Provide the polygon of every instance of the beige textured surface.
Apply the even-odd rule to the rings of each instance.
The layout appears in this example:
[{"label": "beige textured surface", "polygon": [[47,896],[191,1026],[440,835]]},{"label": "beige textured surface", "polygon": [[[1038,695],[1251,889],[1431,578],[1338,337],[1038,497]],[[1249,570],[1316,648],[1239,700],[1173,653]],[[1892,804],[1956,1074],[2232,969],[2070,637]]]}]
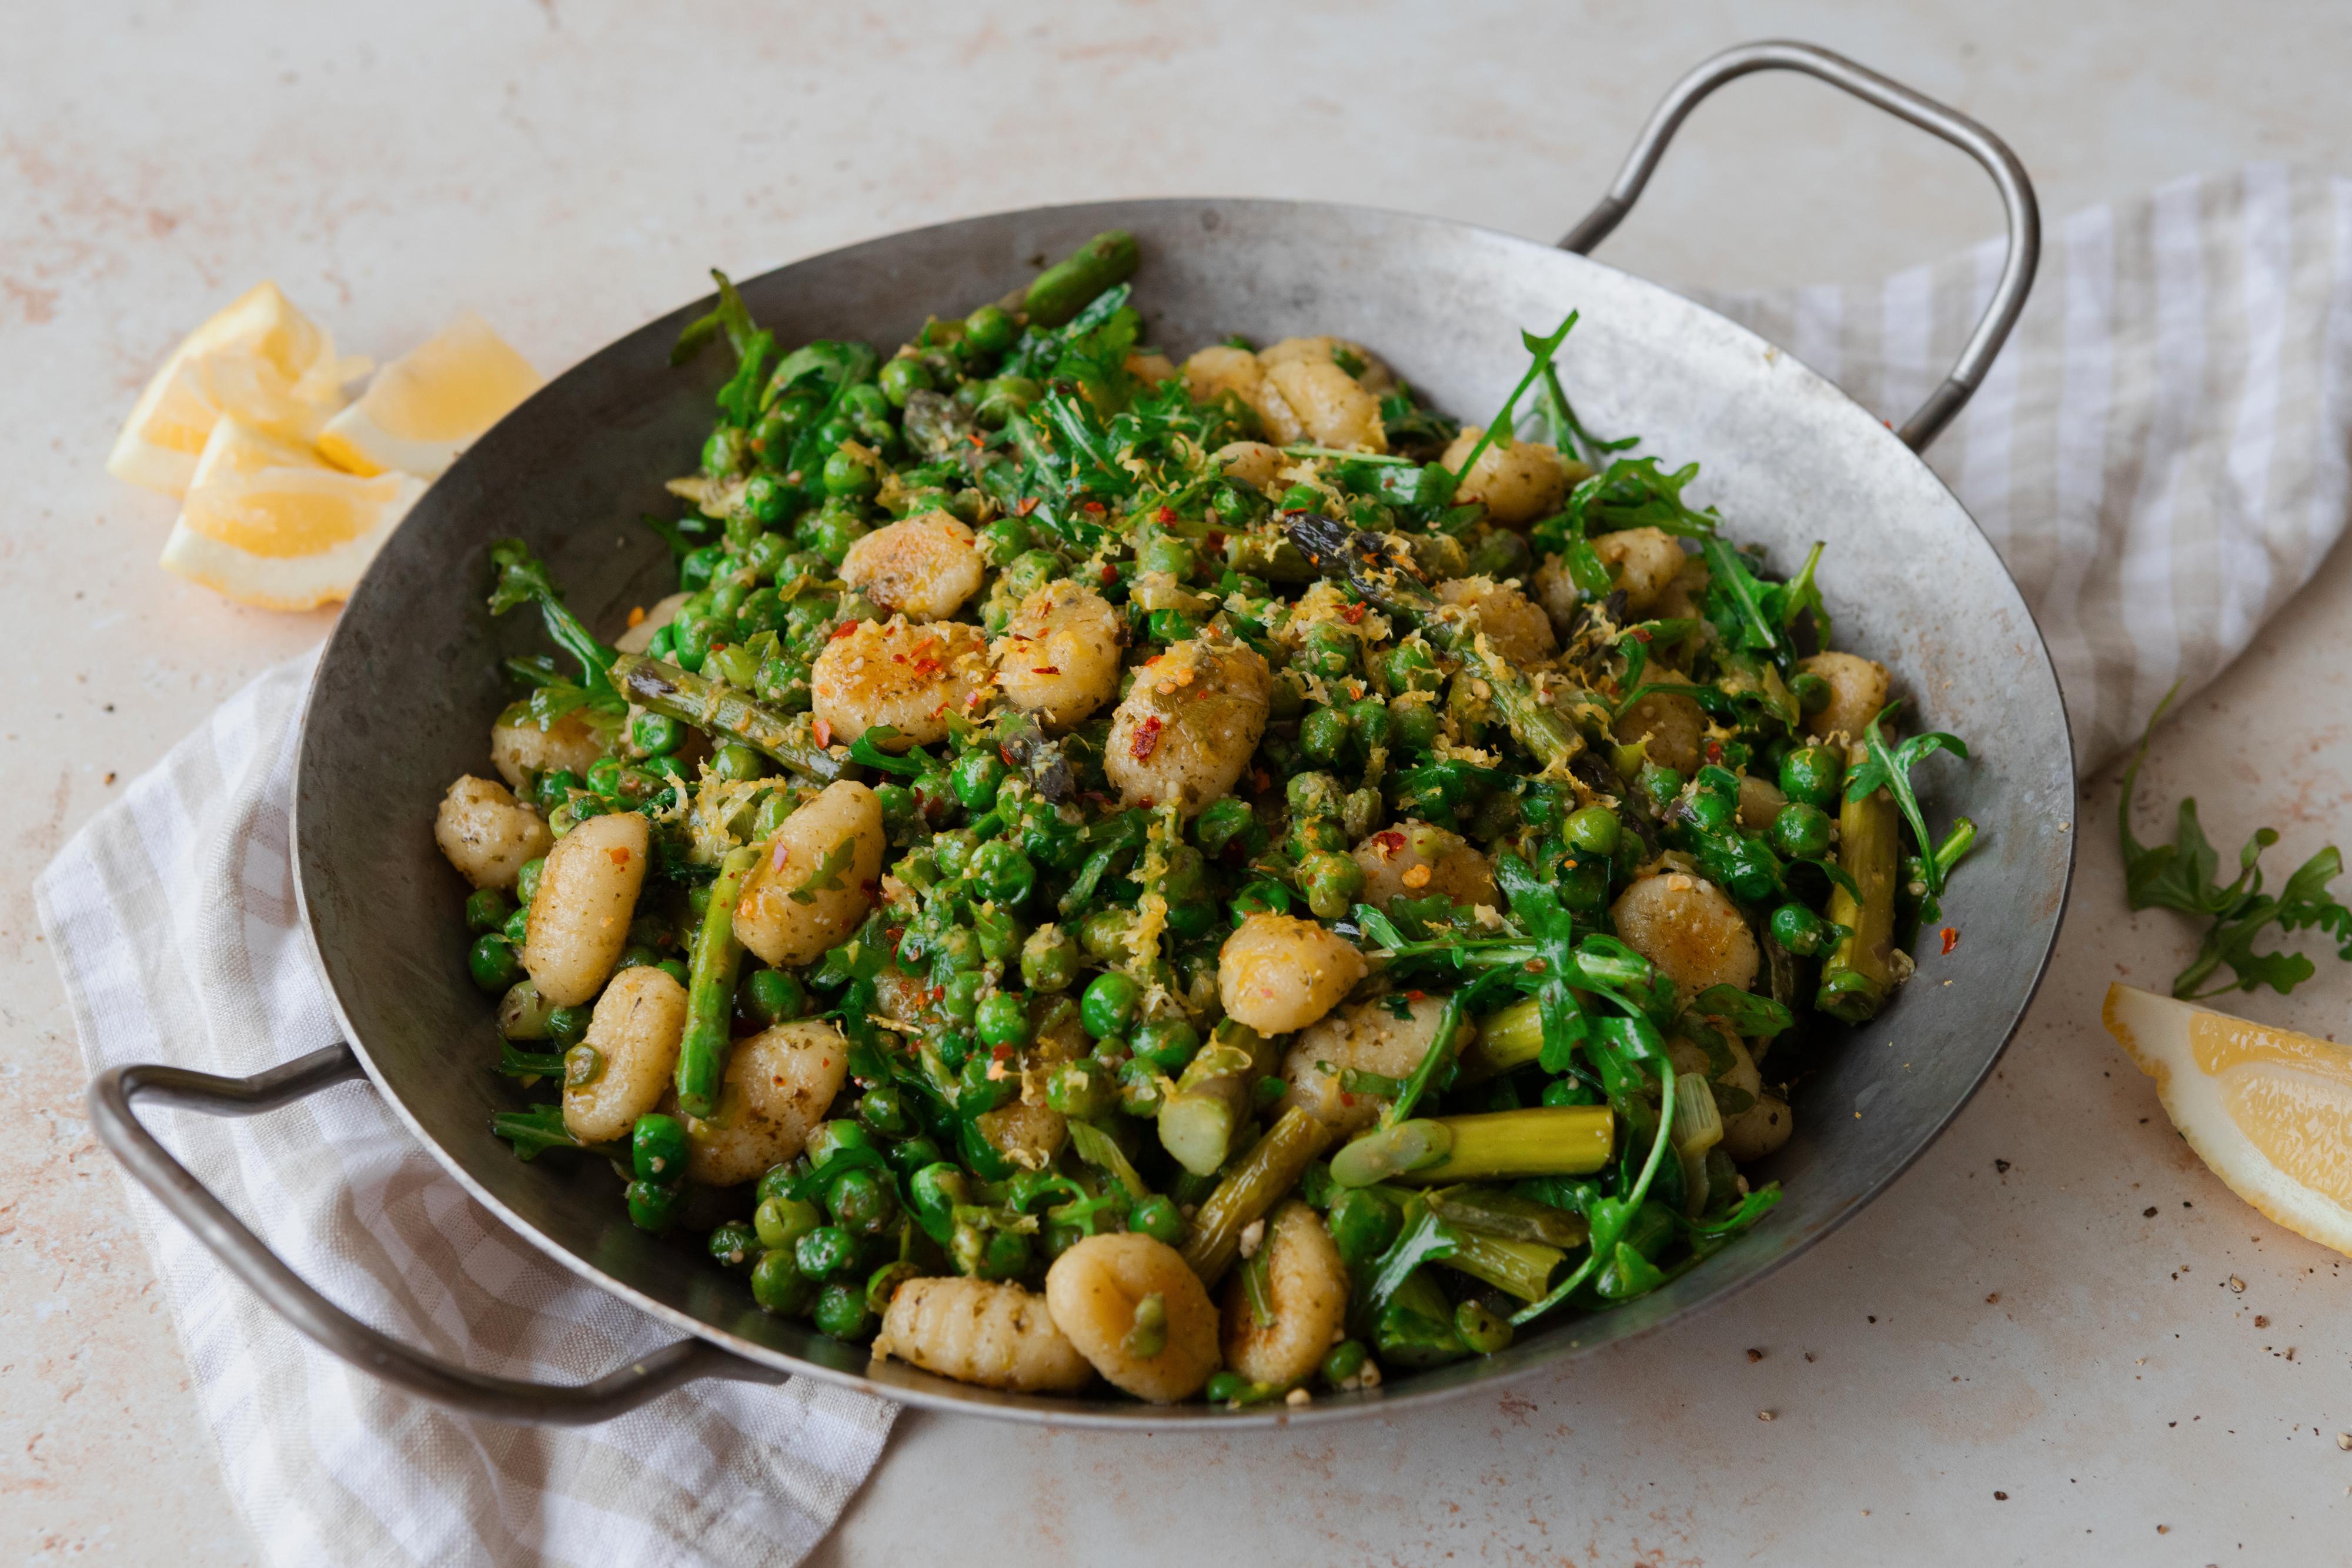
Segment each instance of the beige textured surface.
[{"label": "beige textured surface", "polygon": [[[81,1121],[79,1064],[26,888],[61,839],[236,685],[322,634],[330,619],[244,612],[154,570],[169,503],[107,481],[101,455],[138,383],[180,333],[255,278],[272,275],[356,350],[390,355],[471,305],[550,371],[702,289],[711,262],[747,273],[840,242],[962,213],[1120,193],[1323,193],[1550,235],[1601,186],[1656,92],[1708,49],[1765,33],[1815,37],[1958,103],[2013,139],[2052,212],[2255,156],[2342,164],[2352,122],[2340,78],[2352,26],[2341,5],[2156,6],[2126,1],[1471,7],[1178,5],[892,7],[887,19],[715,4],[639,21],[630,6],[505,3],[340,8],[254,5],[18,7],[0,72],[0,615],[26,655],[0,723],[0,1120],[16,1129],[0,1155],[0,1555],[218,1566],[250,1563],[110,1167]],[[1223,1550],[1240,1560],[1621,1563],[1750,1561],[2319,1561],[2338,1553],[2352,1461],[2333,1439],[2352,1419],[2338,1261],[2245,1211],[2192,1161],[2095,1020],[2108,978],[2160,985],[2188,946],[2172,917],[2120,911],[2106,779],[2091,789],[2074,906],[2045,993],[1997,1080],[1897,1189],[1797,1266],[1691,1329],[1424,1418],[1292,1440],[1055,1436],[913,1416],[821,1561],[907,1561],[946,1523],[980,1560],[1105,1561],[1198,1563],[1202,1522],[1244,1522]],[[1806,83],[1743,83],[1698,119],[1608,258],[1654,276],[1735,286],[1871,276],[1976,239],[1996,216],[1971,168]],[[2165,736],[2149,777],[2155,794],[2199,793],[2217,840],[2274,821],[2290,863],[2352,824],[2351,559],[2340,553],[2263,645]],[[2340,1031],[2352,977],[2335,972],[2261,1016]]]}]

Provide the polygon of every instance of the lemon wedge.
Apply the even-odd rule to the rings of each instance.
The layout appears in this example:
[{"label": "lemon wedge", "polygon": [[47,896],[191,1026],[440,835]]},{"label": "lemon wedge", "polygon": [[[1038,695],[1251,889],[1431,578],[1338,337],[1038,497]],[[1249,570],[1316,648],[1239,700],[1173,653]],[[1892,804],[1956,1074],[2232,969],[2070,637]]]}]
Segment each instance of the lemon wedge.
[{"label": "lemon wedge", "polygon": [[2314,1241],[2352,1256],[2352,1048],[2214,1012],[2176,998],[2111,984],[2102,1012],[2105,1026],[2141,1070],[2156,1080],[2160,1103],[2184,1140],[2231,1189],[2273,1221]]},{"label": "lemon wedge", "polygon": [[310,448],[230,416],[217,421],[194,467],[182,512],[165,543],[160,562],[165,569],[249,605],[278,610],[304,610],[347,598],[367,565],[425,487],[424,482],[407,475],[358,476],[329,466]]},{"label": "lemon wedge", "polygon": [[250,426],[294,440],[309,440],[343,403],[342,385],[367,369],[367,361],[337,359],[331,336],[296,309],[273,282],[263,282],[210,319],[181,343],[144,389],[108,458],[108,471],[118,478],[172,495],[184,495],[211,431],[224,414],[235,414]]},{"label": "lemon wedge", "polygon": [[541,386],[544,379],[477,314],[464,313],[419,347],[383,368],[360,399],[330,420],[317,437],[318,446],[331,461],[354,473],[369,476],[394,470],[432,479],[446,471],[464,447]]}]

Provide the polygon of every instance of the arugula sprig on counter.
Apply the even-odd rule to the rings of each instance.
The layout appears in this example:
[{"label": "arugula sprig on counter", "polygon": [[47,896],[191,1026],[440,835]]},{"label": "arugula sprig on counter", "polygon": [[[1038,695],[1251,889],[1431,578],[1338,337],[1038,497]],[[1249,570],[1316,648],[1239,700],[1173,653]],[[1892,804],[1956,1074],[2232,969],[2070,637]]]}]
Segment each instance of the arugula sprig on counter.
[{"label": "arugula sprig on counter", "polygon": [[[2202,831],[2194,798],[2184,798],[2178,806],[2174,843],[2144,846],[2133,833],[2131,820],[2137,783],[2152,733],[2179,691],[2177,684],[2151,716],[2134,760],[2124,775],[2117,815],[2128,907],[2137,910],[2158,906],[2211,921],[2194,960],[2173,979],[2172,995],[2184,999],[2201,999],[2267,985],[2283,995],[2314,976],[2315,968],[2308,956],[2279,950],[2257,951],[2253,943],[2273,924],[2284,935],[2305,929],[2320,929],[2338,943],[2337,957],[2352,962],[2352,909],[2336,901],[2327,889],[2344,867],[2336,846],[2323,848],[2292,873],[2275,895],[2265,894],[2259,859],[2281,836],[2272,827],[2258,828],[2240,851],[2238,875],[2226,884],[2216,882],[2219,855]],[[2233,977],[2206,989],[2198,988],[2226,964]]]}]

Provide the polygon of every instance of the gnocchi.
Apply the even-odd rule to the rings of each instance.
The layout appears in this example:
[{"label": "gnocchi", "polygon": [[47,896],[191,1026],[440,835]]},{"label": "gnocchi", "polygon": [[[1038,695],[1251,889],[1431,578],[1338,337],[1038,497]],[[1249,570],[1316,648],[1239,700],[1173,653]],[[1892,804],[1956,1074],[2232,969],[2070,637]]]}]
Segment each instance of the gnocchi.
[{"label": "gnocchi", "polygon": [[919,623],[946,620],[981,591],[985,572],[975,536],[964,523],[946,512],[935,510],[885,526],[854,541],[841,563],[841,578],[887,612]]},{"label": "gnocchi", "polygon": [[[1197,1394],[1219,1363],[1218,1316],[1200,1279],[1174,1249],[1144,1235],[1119,1233],[1084,1238],[1056,1258],[1046,1276],[1046,1303],[1055,1326],[1104,1378],[1132,1396],[1154,1403],[1174,1403]],[[1158,1332],[1159,1348],[1150,1350],[1150,1337],[1137,1339],[1138,1310],[1150,1298],[1158,1298],[1164,1322]]]},{"label": "gnocchi", "polygon": [[1017,1284],[964,1277],[908,1279],[893,1291],[873,1347],[877,1359],[895,1356],[927,1371],[981,1386],[1022,1393],[1076,1392],[1092,1381],[1095,1368],[1055,1325],[1045,1301]]},{"label": "gnocchi", "polygon": [[1133,686],[1115,712],[1103,760],[1104,772],[1129,806],[1174,805],[1190,817],[1231,790],[1248,763],[1266,725],[1272,692],[1272,676],[1264,657],[1247,645],[1200,638],[1178,643],[1138,667]]},{"label": "gnocchi", "polygon": [[631,811],[589,817],[555,843],[546,857],[536,894],[530,903],[522,964],[543,996],[556,1007],[576,1006],[593,999],[627,944],[630,923],[646,873],[651,831],[645,818]]},{"label": "gnocchi", "polygon": [[451,785],[436,814],[435,841],[449,862],[475,888],[513,888],[523,863],[544,855],[553,841],[549,828],[534,811],[518,802],[506,787],[469,775]]},{"label": "gnocchi", "polygon": [[884,747],[898,750],[939,740],[948,734],[950,716],[974,716],[986,698],[991,674],[985,636],[978,627],[952,622],[919,625],[896,616],[887,622],[857,622],[828,642],[813,666],[810,687],[820,738],[852,743],[877,726],[889,726],[898,733]]},{"label": "gnocchi", "polygon": [[773,967],[810,963],[841,940],[865,918],[878,888],[886,841],[880,803],[871,788],[844,779],[835,783],[788,816],[764,847],[758,863],[744,883],[733,918],[733,933],[745,947]]},{"label": "gnocchi", "polygon": [[1239,1271],[1226,1281],[1222,1318],[1222,1346],[1225,1364],[1257,1385],[1291,1387],[1311,1376],[1330,1347],[1341,1338],[1349,1293],[1348,1271],[1320,1218],[1306,1203],[1291,1198],[1268,1216],[1260,1246],[1268,1251],[1264,1281],[1271,1322],[1260,1323]]},{"label": "gnocchi", "polygon": [[1038,715],[1050,731],[1066,731],[1087,718],[1117,694],[1123,627],[1118,612],[1096,591],[1065,580],[1036,590],[1021,601],[1005,632],[992,645],[995,683],[1013,707]]},{"label": "gnocchi", "polygon": [[620,972],[598,998],[583,1045],[594,1053],[593,1073],[581,1082],[567,1075],[562,1102],[564,1125],[573,1135],[587,1143],[608,1143],[626,1139],[638,1117],[657,1108],[671,1082],[687,1019],[688,1000],[685,988],[659,967],[640,965]]},{"label": "gnocchi", "polygon": [[1328,1014],[1369,969],[1359,950],[1317,921],[1262,912],[1249,915],[1222,945],[1218,971],[1220,997],[1226,1014],[1263,1034],[1281,1034],[1302,1029]]},{"label": "gnocchi", "polygon": [[[838,1029],[822,1019],[777,1024],[735,1043],[729,1056],[717,1113],[709,1119],[686,1118],[689,1154],[688,1175],[695,1181],[716,1186],[736,1186],[800,1155],[810,1133],[841,1089],[847,1073],[847,1043]],[[665,1103],[675,1107],[675,1092]]]}]

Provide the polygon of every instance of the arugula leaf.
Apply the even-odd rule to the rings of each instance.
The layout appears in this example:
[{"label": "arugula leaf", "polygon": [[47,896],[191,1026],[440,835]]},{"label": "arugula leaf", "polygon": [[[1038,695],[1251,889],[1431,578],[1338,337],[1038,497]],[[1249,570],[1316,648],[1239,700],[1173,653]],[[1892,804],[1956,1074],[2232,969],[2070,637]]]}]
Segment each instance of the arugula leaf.
[{"label": "arugula leaf", "polygon": [[1614,459],[1606,469],[1579,483],[1570,492],[1566,509],[1572,521],[1581,525],[1587,536],[1640,527],[1653,527],[1679,537],[1705,538],[1717,533],[1718,520],[1712,511],[1696,511],[1682,501],[1681,492],[1699,476],[1699,465],[1694,462],[1670,473],[1661,470],[1660,458]]},{"label": "arugula leaf", "polygon": [[1965,761],[1969,756],[1966,744],[1949,733],[1930,732],[1912,737],[1890,749],[1880,727],[1902,706],[1899,701],[1888,705],[1867,723],[1863,738],[1867,756],[1864,764],[1849,772],[1843,796],[1847,801],[1861,801],[1875,789],[1885,788],[1910,826],[1922,852],[1921,862],[1928,897],[1938,897],[1943,890],[1946,867],[1932,849],[1936,841],[1930,835],[1909,776],[1911,768],[1935,750],[1947,750]]},{"label": "arugula leaf", "polygon": [[562,1052],[530,1052],[519,1050],[512,1041],[502,1040],[500,1059],[496,1071],[507,1076],[527,1079],[543,1077],[561,1079],[566,1069]]},{"label": "arugula leaf", "polygon": [[1782,645],[1774,623],[1777,618],[1766,611],[1767,600],[1780,598],[1757,578],[1743,555],[1722,538],[1710,536],[1700,541],[1711,577],[1705,594],[1714,612],[1709,617],[1728,643],[1764,652],[1777,652]]},{"label": "arugula leaf", "polygon": [[[2161,907],[2211,921],[2194,960],[2173,979],[2172,994],[2185,999],[2201,999],[2267,985],[2284,995],[2316,972],[2309,956],[2279,950],[2257,951],[2252,944],[2273,924],[2284,934],[2315,928],[2336,941],[2338,958],[2352,962],[2352,911],[2331,896],[2327,887],[2343,870],[2338,849],[2327,845],[2297,868],[2274,896],[2264,894],[2259,858],[2280,839],[2274,829],[2260,828],[2241,850],[2238,875],[2225,885],[2215,881],[2219,857],[2200,828],[2193,798],[2180,801],[2173,844],[2145,846],[2133,834],[2130,821],[2137,780],[2152,733],[2174,697],[2169,692],[2152,716],[2133,761],[2124,774],[2117,817],[2129,908]],[[2232,978],[2200,991],[2199,987],[2226,965]]]},{"label": "arugula leaf", "polygon": [[893,754],[882,749],[881,743],[897,737],[899,732],[892,726],[878,725],[868,727],[848,748],[851,760],[864,766],[909,778],[920,776],[925,770],[929,757],[919,746],[903,755]]},{"label": "arugula leaf", "polygon": [[1552,430],[1554,447],[1564,455],[1572,455],[1580,451],[1586,463],[1599,468],[1608,455],[1638,445],[1641,438],[1638,434],[1605,442],[1594,436],[1580,423],[1560,384],[1556,365],[1547,364],[1544,368],[1543,409]]},{"label": "arugula leaf", "polygon": [[564,1125],[562,1108],[556,1104],[539,1104],[526,1110],[500,1112],[492,1117],[492,1132],[512,1145],[517,1157],[527,1162],[551,1147],[579,1148],[584,1146]]},{"label": "arugula leaf", "polygon": [[1459,1234],[1417,1200],[1410,1205],[1416,1212],[1387,1252],[1382,1255],[1365,1291],[1366,1317],[1376,1316],[1420,1264],[1451,1257],[1460,1249]]},{"label": "arugula leaf", "polygon": [[1742,1036],[1770,1038],[1793,1027],[1794,1018],[1790,1009],[1770,998],[1719,984],[1706,988],[1693,998],[1691,1012],[1724,1018]]},{"label": "arugula leaf", "polygon": [[1511,428],[1517,422],[1516,411],[1518,401],[1545,371],[1578,319],[1578,313],[1572,309],[1556,330],[1545,338],[1522,329],[1522,344],[1533,358],[1528,369],[1460,465],[1451,471],[1456,483],[1467,474],[1488,447],[1498,443],[1507,448],[1511,439]]},{"label": "arugula leaf", "polygon": [[1783,586],[1780,621],[1784,633],[1792,629],[1800,614],[1811,611],[1821,643],[1826,647],[1832,637],[1832,622],[1816,580],[1817,567],[1825,549],[1824,541],[1817,541],[1812,544],[1797,576]]}]

